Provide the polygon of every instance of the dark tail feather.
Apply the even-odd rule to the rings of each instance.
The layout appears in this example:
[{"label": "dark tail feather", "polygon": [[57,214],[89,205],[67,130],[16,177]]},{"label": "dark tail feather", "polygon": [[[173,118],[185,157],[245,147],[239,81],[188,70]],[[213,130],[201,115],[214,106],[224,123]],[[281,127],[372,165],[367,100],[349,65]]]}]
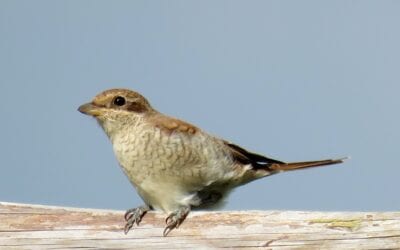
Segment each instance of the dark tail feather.
[{"label": "dark tail feather", "polygon": [[274,163],[267,167],[271,170],[276,171],[288,171],[300,169],[307,168],[322,166],[336,164],[341,163],[348,158],[343,158],[341,159],[333,159],[314,161],[301,162],[285,163]]}]

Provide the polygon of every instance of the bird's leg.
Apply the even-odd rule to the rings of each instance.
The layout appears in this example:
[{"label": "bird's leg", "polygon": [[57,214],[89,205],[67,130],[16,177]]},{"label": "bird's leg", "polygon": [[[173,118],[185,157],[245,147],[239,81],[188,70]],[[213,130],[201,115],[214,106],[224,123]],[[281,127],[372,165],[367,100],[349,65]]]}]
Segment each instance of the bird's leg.
[{"label": "bird's leg", "polygon": [[163,232],[163,237],[167,236],[169,232],[173,230],[174,228],[178,228],[182,222],[183,222],[190,211],[191,210],[189,206],[184,206],[173,212],[165,219],[167,225]]},{"label": "bird's leg", "polygon": [[142,205],[142,206],[135,208],[134,208],[127,210],[124,216],[124,217],[127,222],[124,229],[125,234],[127,234],[134,224],[139,225],[139,224],[143,217],[150,209],[151,208],[147,205]]}]

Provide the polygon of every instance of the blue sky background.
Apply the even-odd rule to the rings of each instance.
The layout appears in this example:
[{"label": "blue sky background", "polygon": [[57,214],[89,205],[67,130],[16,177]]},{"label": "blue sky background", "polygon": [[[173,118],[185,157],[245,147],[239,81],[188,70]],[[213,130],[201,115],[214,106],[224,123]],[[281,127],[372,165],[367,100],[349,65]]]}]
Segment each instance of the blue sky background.
[{"label": "blue sky background", "polygon": [[232,141],[250,150],[286,161],[309,160],[347,156],[353,157],[343,165],[281,174],[257,181],[237,189],[231,196],[225,209],[346,210],[398,210],[400,206],[399,128],[400,86],[400,1],[14,1],[0,0],[0,89],[1,97],[0,150],[1,154],[0,201],[101,208],[126,209],[142,203],[119,168],[108,139],[94,120],[75,111],[79,105],[92,99],[98,92],[115,87],[131,88],[144,94],[158,110],[193,123],[211,133]]}]

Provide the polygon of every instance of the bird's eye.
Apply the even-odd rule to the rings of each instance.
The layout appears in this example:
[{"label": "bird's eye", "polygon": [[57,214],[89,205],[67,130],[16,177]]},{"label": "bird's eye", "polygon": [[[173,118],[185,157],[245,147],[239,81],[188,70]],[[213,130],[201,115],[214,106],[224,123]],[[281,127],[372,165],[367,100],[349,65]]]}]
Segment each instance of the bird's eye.
[{"label": "bird's eye", "polygon": [[125,98],[120,96],[118,96],[114,99],[113,103],[117,106],[123,106],[126,102]]}]

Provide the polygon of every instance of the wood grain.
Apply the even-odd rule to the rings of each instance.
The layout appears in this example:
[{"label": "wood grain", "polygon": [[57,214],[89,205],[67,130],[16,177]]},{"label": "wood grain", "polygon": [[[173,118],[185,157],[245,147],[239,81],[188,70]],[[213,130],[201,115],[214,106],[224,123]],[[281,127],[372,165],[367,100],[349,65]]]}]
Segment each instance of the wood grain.
[{"label": "wood grain", "polygon": [[168,237],[162,237],[165,215],[161,213],[150,212],[144,218],[140,226],[135,228],[126,235],[123,232],[124,220],[122,211],[70,208],[0,202],[0,249],[179,249],[217,249],[221,248],[236,249],[358,249],[400,249],[400,212],[317,212],[295,211],[254,211],[192,212],[180,228],[171,232]]}]

